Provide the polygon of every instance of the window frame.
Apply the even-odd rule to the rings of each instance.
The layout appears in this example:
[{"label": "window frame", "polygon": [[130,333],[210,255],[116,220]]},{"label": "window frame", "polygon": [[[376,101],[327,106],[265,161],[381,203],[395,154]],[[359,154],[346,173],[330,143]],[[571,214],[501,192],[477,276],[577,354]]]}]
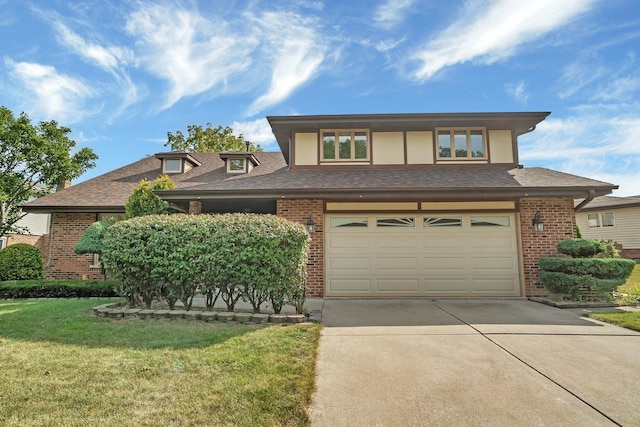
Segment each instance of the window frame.
[{"label": "window frame", "polygon": [[[163,173],[166,174],[171,174],[182,173],[184,160],[180,158],[164,158],[162,164],[163,162]],[[171,169],[167,168],[167,164],[172,161],[177,161],[179,165],[178,169]]]},{"label": "window frame", "polygon": [[[369,162],[371,155],[371,137],[369,129],[320,129],[320,142],[319,146],[320,162],[333,162],[337,163],[346,162]],[[340,158],[340,133],[345,133],[350,132],[351,141],[350,148],[350,158]],[[356,133],[365,133],[366,139],[366,158],[356,158]],[[334,158],[325,158],[325,151],[324,146],[326,133],[334,133]]]},{"label": "window frame", "polygon": [[[590,229],[595,228],[603,228],[614,227],[616,226],[615,215],[615,211],[602,211],[600,212],[595,212],[587,213],[586,219],[587,223],[587,227]],[[605,215],[610,214],[612,219],[611,224],[605,223]],[[591,226],[591,217],[595,216],[595,220],[596,224]]]},{"label": "window frame", "polygon": [[[435,147],[437,160],[448,161],[458,161],[462,160],[466,161],[483,160],[488,160],[488,151],[487,132],[485,127],[437,127],[434,132],[435,138]],[[466,131],[466,148],[467,156],[455,156],[456,152],[455,137],[456,131]],[[471,131],[481,131],[482,139],[483,156],[473,157]],[[440,145],[439,140],[440,132],[449,132],[449,137],[451,156],[447,157],[440,154]]]},{"label": "window frame", "polygon": [[[247,171],[247,159],[243,158],[228,158],[226,162],[227,164],[227,173],[235,173],[239,174],[248,172]],[[241,169],[236,169],[232,168],[233,163],[237,161],[239,161],[243,164]]]}]

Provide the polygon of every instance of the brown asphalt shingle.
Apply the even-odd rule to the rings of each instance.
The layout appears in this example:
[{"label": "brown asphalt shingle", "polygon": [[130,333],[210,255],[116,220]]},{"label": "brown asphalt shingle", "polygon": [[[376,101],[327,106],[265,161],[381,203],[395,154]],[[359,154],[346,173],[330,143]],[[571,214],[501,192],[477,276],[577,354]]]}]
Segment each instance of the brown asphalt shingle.
[{"label": "brown asphalt shingle", "polygon": [[[207,192],[226,193],[232,198],[235,192],[255,193],[300,190],[380,190],[392,192],[410,189],[417,189],[427,192],[432,190],[461,189],[572,189],[597,188],[603,195],[615,187],[611,184],[541,168],[526,168],[516,169],[491,165],[433,165],[402,167],[344,167],[296,169],[289,169],[281,153],[254,153],[260,163],[250,174],[230,175],[226,173],[225,166],[218,153],[190,153],[202,164],[183,174],[172,174],[171,178],[176,185],[176,192],[197,191],[200,195]],[[28,203],[24,207],[37,209],[86,208],[122,208],[130,195],[142,179],[153,180],[161,175],[161,160],[151,156],[121,168]]]}]

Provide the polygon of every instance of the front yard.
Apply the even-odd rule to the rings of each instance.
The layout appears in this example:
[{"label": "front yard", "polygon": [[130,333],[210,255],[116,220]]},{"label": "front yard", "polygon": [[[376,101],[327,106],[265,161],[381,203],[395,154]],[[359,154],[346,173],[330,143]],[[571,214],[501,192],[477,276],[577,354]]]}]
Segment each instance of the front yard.
[{"label": "front yard", "polygon": [[13,426],[44,425],[146,425],[150,426],[227,425],[231,426],[280,425],[303,426],[309,424],[305,409],[309,404],[314,385],[315,360],[320,327],[316,325],[271,326],[237,325],[182,320],[166,321],[114,320],[90,317],[91,307],[106,301],[74,299],[30,301],[4,300],[0,304],[0,425]]},{"label": "front yard", "polygon": [[[590,313],[589,317],[602,321],[615,324],[633,330],[640,331],[640,311],[631,311],[627,312]],[[635,266],[633,271],[626,283],[618,288],[620,295],[617,300],[622,303],[633,305],[640,305],[640,264]]]}]

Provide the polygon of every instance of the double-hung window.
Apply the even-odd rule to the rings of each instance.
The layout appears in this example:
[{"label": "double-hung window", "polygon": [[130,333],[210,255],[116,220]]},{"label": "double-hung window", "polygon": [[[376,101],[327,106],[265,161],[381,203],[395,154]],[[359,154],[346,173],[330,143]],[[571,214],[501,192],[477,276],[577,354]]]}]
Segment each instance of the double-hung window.
[{"label": "double-hung window", "polygon": [[590,228],[607,227],[611,227],[615,226],[615,217],[613,212],[601,212],[599,213],[591,213],[587,215],[587,219],[588,227]]},{"label": "double-hung window", "polygon": [[369,134],[367,130],[324,130],[322,133],[322,161],[359,161],[368,160],[369,156]]},{"label": "double-hung window", "polygon": [[437,137],[438,158],[442,160],[452,159],[486,159],[486,141],[484,128],[459,128],[443,129],[441,128],[436,131]]}]

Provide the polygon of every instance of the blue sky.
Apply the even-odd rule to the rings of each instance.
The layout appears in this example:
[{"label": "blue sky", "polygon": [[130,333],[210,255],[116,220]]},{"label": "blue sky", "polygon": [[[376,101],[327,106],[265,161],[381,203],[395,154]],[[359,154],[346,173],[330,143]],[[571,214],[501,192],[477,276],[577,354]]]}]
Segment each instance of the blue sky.
[{"label": "blue sky", "polygon": [[230,126],[270,152],[278,149],[264,116],[272,115],[431,112],[524,111],[549,111],[553,113],[533,132],[520,138],[520,161],[526,166],[542,166],[621,185],[614,195],[640,195],[640,0],[482,0],[474,1],[404,0],[154,1],[64,0],[30,1],[0,0],[0,105],[26,113],[34,120],[54,120],[71,128],[77,145],[90,147],[100,156],[96,166],[79,180],[88,179],[165,149],[166,132],[185,131],[189,124]]}]

